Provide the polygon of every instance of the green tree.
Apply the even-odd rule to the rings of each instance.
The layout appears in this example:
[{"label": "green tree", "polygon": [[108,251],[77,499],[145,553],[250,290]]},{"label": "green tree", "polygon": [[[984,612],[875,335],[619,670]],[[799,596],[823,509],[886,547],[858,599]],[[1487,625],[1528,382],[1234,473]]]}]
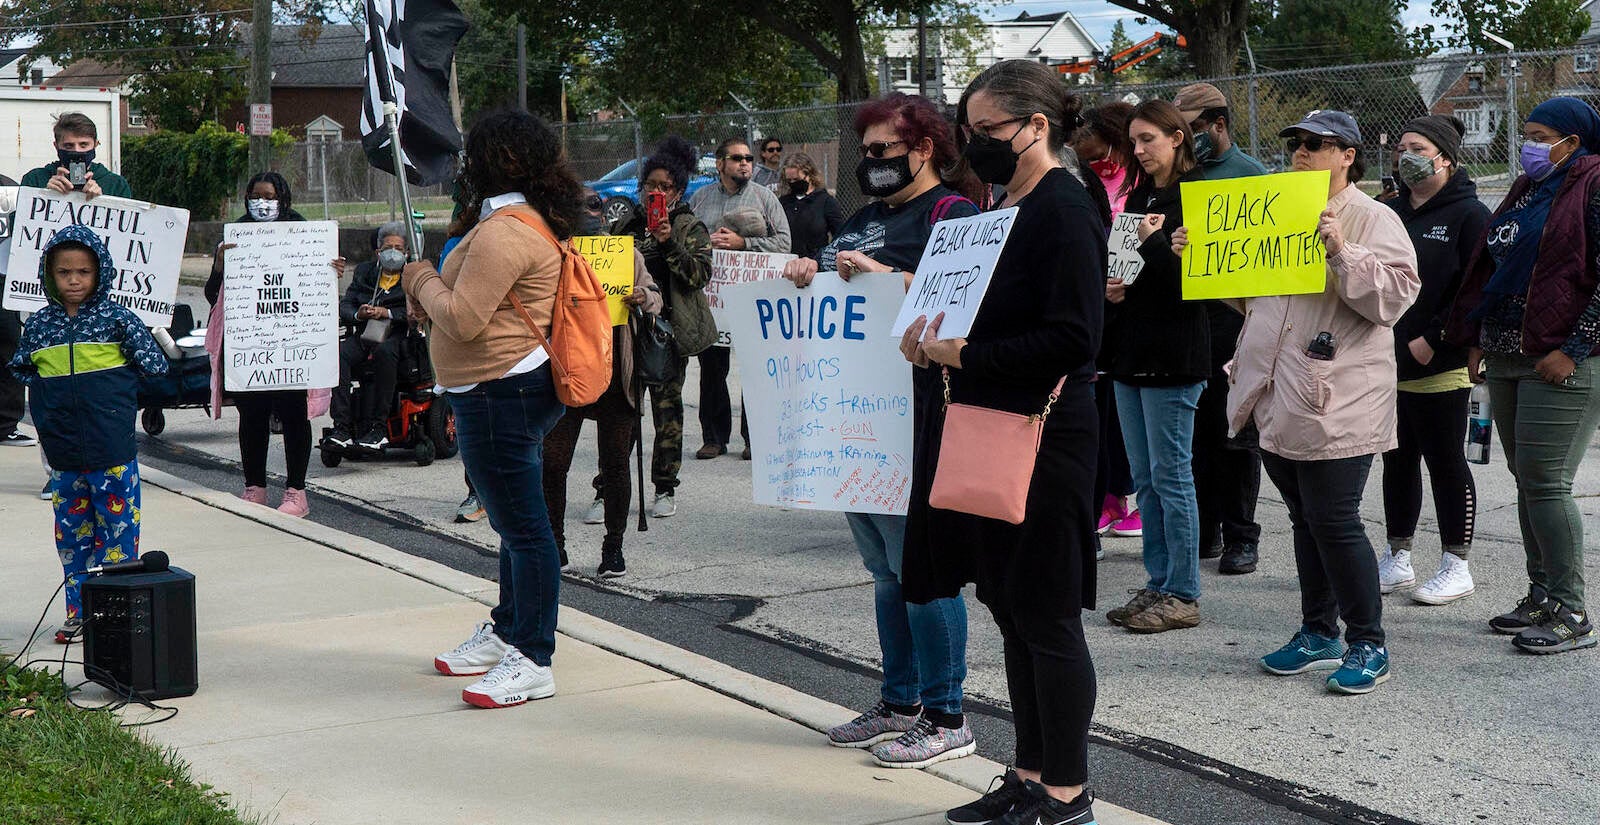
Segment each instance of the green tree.
[{"label": "green tree", "polygon": [[[1504,49],[1484,35],[1485,29],[1512,43],[1520,50],[1552,49],[1570,47],[1581,37],[1590,25],[1590,17],[1581,8],[1582,0],[1433,0],[1431,9],[1435,17],[1447,21],[1445,42],[1452,47],[1492,52]],[[1430,25],[1420,32],[1426,35],[1434,34]]]},{"label": "green tree", "polygon": [[1340,64],[1403,60],[1414,56],[1401,19],[1403,0],[1347,0],[1334,4],[1312,0],[1262,0],[1253,10],[1252,42],[1259,64],[1275,69],[1307,68]]}]

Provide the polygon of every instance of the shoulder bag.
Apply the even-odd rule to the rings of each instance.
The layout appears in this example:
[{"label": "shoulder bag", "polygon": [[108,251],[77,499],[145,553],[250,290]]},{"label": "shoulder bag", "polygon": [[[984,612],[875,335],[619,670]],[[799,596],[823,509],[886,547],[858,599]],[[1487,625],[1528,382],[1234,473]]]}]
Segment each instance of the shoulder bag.
[{"label": "shoulder bag", "polygon": [[933,507],[1019,524],[1025,519],[1028,494],[1045,422],[1065,383],[1065,376],[1057,382],[1040,414],[1023,415],[972,405],[951,402],[949,370],[943,370],[945,414],[935,475],[928,502]]}]

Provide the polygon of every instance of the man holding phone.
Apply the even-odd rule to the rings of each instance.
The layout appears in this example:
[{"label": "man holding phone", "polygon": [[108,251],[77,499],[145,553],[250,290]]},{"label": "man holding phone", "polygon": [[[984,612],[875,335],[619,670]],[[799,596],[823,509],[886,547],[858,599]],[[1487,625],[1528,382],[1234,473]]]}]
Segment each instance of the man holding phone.
[{"label": "man holding phone", "polygon": [[95,152],[100,145],[96,125],[87,115],[77,112],[67,112],[57,117],[53,130],[58,160],[30,171],[23,177],[21,185],[26,187],[45,188],[64,194],[75,190],[84,192],[86,196],[92,198],[102,194],[126,198],[133,198],[131,187],[126,180],[95,160]]}]

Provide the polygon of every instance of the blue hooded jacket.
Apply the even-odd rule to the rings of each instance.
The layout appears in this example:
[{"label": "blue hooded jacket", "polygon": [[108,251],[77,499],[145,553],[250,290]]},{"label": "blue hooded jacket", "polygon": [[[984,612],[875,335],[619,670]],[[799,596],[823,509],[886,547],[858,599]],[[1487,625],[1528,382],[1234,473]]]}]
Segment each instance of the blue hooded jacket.
[{"label": "blue hooded jacket", "polygon": [[[168,362],[148,330],[135,314],[109,296],[118,271],[108,249],[95,231],[78,224],[59,229],[48,241],[40,263],[40,277],[49,305],[28,317],[17,353],[9,365],[17,379],[30,387],[31,415],[51,467],[58,470],[87,471],[127,464],[136,457],[137,384],[139,375],[160,375],[168,371]],[[93,251],[100,263],[94,291],[73,316],[68,316],[47,266],[50,251],[67,240],[83,244]]]}]

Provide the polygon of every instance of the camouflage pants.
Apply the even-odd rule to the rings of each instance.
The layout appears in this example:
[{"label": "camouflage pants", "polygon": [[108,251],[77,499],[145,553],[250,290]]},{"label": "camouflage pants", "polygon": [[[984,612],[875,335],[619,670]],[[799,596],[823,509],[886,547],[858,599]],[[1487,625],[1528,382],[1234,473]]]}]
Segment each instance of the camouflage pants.
[{"label": "camouflage pants", "polygon": [[671,382],[649,389],[655,430],[655,442],[652,455],[651,478],[657,494],[673,492],[679,484],[679,473],[682,465],[684,410],[682,391],[688,360],[680,357],[676,376]]}]

